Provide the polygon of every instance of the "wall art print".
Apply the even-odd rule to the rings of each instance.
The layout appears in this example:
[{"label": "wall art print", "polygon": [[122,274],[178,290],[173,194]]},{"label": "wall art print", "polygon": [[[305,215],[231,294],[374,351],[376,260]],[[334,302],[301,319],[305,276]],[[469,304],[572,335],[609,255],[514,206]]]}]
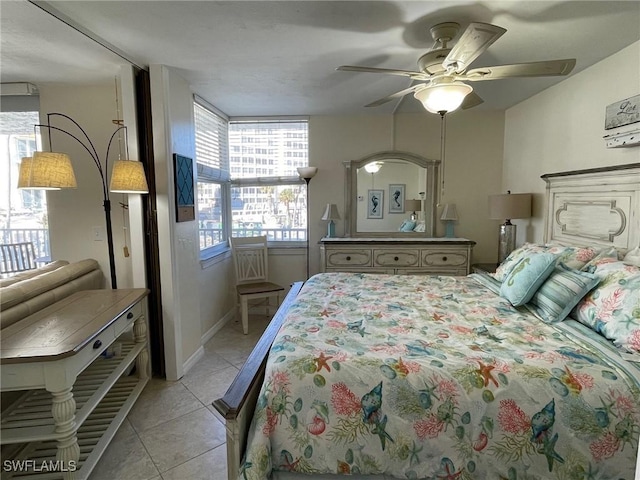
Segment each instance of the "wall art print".
[{"label": "wall art print", "polygon": [[175,194],[176,216],[176,221],[181,222],[195,220],[195,204],[194,185],[193,162],[191,158],[173,153],[174,165],[174,180]]},{"label": "wall art print", "polygon": [[383,208],[384,190],[370,189],[368,192],[367,219],[383,219]]},{"label": "wall art print", "polygon": [[640,94],[611,104],[606,107],[605,120],[605,130],[607,130],[634,123],[640,122]]},{"label": "wall art print", "polygon": [[405,197],[405,184],[389,184],[389,213],[404,213],[405,211],[404,205]]}]

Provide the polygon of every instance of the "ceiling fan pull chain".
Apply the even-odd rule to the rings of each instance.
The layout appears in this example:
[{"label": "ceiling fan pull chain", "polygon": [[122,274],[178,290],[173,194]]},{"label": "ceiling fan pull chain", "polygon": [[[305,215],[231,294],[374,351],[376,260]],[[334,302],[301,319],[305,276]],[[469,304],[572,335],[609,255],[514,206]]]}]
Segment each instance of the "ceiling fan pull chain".
[{"label": "ceiling fan pull chain", "polygon": [[440,159],[441,163],[440,174],[441,186],[439,194],[439,199],[438,204],[440,204],[444,195],[445,187],[445,159],[446,137],[446,121],[445,117],[447,112],[445,111],[440,111],[439,113],[441,117],[441,140],[440,138],[441,146]]}]

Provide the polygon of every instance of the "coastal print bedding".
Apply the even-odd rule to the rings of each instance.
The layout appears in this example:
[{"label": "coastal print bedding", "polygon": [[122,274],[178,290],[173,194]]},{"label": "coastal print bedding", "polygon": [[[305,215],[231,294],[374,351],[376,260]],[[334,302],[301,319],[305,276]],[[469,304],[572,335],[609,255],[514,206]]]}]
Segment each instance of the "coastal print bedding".
[{"label": "coastal print bedding", "polygon": [[267,362],[265,380],[257,401],[240,479],[269,479],[273,470],[300,473],[383,475],[404,479],[633,479],[640,431],[640,390],[638,369],[630,363],[614,360],[610,353],[558,326],[544,324],[522,308],[518,310],[473,277],[379,275],[327,273],[313,276],[300,292],[275,340]]}]

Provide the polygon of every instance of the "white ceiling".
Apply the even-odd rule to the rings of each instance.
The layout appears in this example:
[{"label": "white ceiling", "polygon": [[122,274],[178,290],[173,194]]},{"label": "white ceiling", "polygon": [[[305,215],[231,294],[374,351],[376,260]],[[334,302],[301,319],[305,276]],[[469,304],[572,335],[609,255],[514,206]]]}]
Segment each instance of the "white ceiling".
[{"label": "white ceiling", "polygon": [[[175,68],[191,85],[193,90],[230,116],[355,114],[421,111],[421,106],[412,96],[374,108],[364,108],[365,104],[410,86],[410,80],[404,77],[334,71],[343,64],[415,70],[417,59],[434,45],[428,28],[442,21],[456,21],[464,28],[471,21],[492,23],[508,29],[506,33],[471,65],[475,67],[565,58],[577,58],[573,75],[640,39],[640,1],[487,1],[483,2],[437,1],[136,1],[61,1],[39,2],[0,0],[0,78],[2,82],[31,82],[37,85],[56,83],[112,83],[123,60],[116,52],[139,65],[162,64]],[[477,82],[472,87],[486,102],[477,108],[506,109],[563,79],[555,78],[524,78]],[[88,37],[98,38],[114,49],[110,51]],[[68,24],[41,9],[55,10]]]}]

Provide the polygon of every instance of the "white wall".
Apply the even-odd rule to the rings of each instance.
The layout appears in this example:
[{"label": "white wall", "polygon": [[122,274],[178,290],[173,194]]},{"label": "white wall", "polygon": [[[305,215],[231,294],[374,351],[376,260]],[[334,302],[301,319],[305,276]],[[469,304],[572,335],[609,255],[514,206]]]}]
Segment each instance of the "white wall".
[{"label": "white wall", "polygon": [[[52,258],[72,261],[93,258],[98,261],[106,279],[105,285],[109,288],[109,265],[102,188],[99,172],[86,150],[70,137],[60,132],[52,131],[53,151],[68,153],[71,157],[78,186],[74,189],[47,192],[50,238]],[[39,85],[41,123],[46,123],[46,113],[51,112],[63,113],[71,117],[84,129],[96,148],[99,158],[104,162],[109,139],[115,130],[112,120],[116,117],[115,88],[112,84],[84,87]],[[125,258],[123,248],[125,244],[124,217],[119,202],[127,203],[127,196],[120,194],[111,194],[113,232],[118,288],[131,287],[131,257]],[[64,129],[81,138],[81,132],[67,120],[57,116],[51,118],[51,125]],[[114,160],[118,158],[117,136],[111,148],[109,174]],[[49,147],[45,129],[41,129],[43,134],[43,148],[48,151]],[[102,240],[96,241],[93,234],[96,228],[100,231]]]},{"label": "white wall", "polygon": [[607,105],[640,93],[640,41],[630,46],[506,111],[503,178],[502,187],[518,193],[530,192],[534,194],[534,219],[513,221],[518,225],[518,244],[528,241],[542,242],[544,233],[545,195],[545,183],[539,176],[548,173],[640,162],[640,147],[607,149],[602,136],[615,132],[628,130],[639,124],[604,131],[605,109]]},{"label": "white wall", "polygon": [[176,222],[175,207],[173,154],[177,153],[191,158],[195,157],[192,98],[189,85],[173,70],[165,66],[151,65],[150,71],[153,123],[153,141],[156,175],[158,231],[163,313],[166,375],[168,380],[175,380],[182,377],[184,364],[199,350],[201,337],[199,285],[199,254],[197,225],[196,221]]},{"label": "white wall", "polygon": [[[318,175],[311,180],[311,272],[318,272],[319,252],[317,241],[326,234],[326,222],[320,220],[326,203],[336,203],[343,218],[345,211],[345,172],[342,162],[357,159],[385,150],[399,150],[418,154],[431,159],[440,159],[440,117],[431,113],[395,115],[395,120],[389,115],[348,116],[311,116],[309,131],[310,164],[319,167]],[[501,187],[504,121],[504,113],[497,111],[472,110],[456,112],[448,116],[445,167],[445,192],[441,203],[456,203],[459,219],[454,234],[477,242],[473,252],[473,262],[495,261],[497,254],[497,222],[488,219],[487,198],[489,194],[498,193]],[[336,221],[336,235],[344,235],[344,220]],[[436,219],[436,236],[444,236],[444,224]]]}]

